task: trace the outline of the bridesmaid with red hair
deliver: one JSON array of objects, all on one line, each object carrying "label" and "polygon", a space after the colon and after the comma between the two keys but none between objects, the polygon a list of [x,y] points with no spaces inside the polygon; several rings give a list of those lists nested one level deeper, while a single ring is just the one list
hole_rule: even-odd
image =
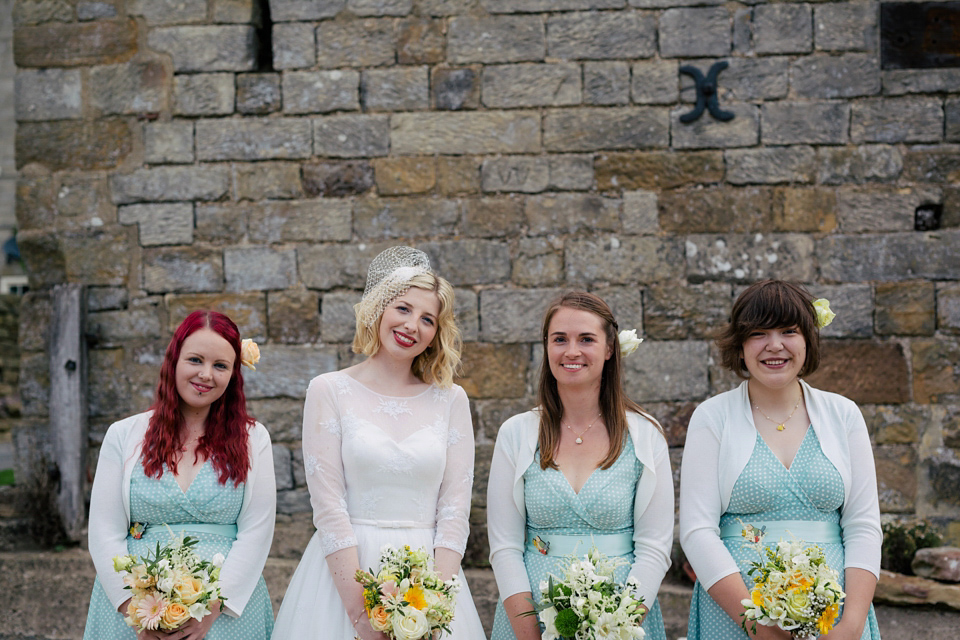
[{"label": "bridesmaid with red hair", "polygon": [[[195,311],[180,324],[166,350],[152,409],[112,424],[104,437],[92,490],[89,519],[89,549],[97,571],[85,630],[84,639],[191,640],[267,640],[273,629],[272,609],[262,571],[272,540],[275,518],[275,481],[271,443],[267,430],[247,413],[240,363],[253,367],[260,355],[254,342],[241,340],[236,324],[225,315],[210,311]],[[215,605],[202,620],[191,619],[174,632],[147,630],[137,633],[125,621],[131,600],[120,573],[114,570],[112,557],[128,554],[142,556],[171,541],[171,532],[199,539],[195,552],[208,561],[218,554],[224,556],[220,577],[223,607]]]}]

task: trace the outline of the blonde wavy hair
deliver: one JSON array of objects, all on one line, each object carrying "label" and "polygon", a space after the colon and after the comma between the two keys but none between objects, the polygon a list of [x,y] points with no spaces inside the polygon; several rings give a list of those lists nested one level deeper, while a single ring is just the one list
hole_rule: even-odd
[{"label": "blonde wavy hair", "polygon": [[[405,283],[406,285],[388,304],[405,293],[412,287],[434,292],[439,299],[440,309],[437,319],[437,332],[431,344],[413,362],[412,371],[422,382],[435,384],[441,388],[451,388],[454,378],[459,372],[461,362],[462,340],[460,331],[456,324],[454,312],[455,293],[452,286],[443,278],[431,272],[423,272],[415,275]],[[352,352],[370,357],[377,353],[381,345],[379,334],[382,310],[378,314],[375,322],[369,326],[361,320],[378,304],[377,296],[367,296],[354,306],[357,319]]]}]

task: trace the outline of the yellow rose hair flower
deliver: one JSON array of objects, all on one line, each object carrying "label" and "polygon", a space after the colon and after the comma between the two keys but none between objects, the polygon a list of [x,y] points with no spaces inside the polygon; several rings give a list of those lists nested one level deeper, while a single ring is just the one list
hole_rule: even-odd
[{"label": "yellow rose hair flower", "polygon": [[816,315],[816,323],[818,328],[821,329],[831,324],[836,315],[830,308],[828,299],[820,298],[813,301],[812,305],[813,305]]},{"label": "yellow rose hair flower", "polygon": [[240,359],[242,365],[246,366],[255,371],[255,365],[260,361],[260,351],[258,345],[251,339],[243,339],[241,342],[241,355]]}]

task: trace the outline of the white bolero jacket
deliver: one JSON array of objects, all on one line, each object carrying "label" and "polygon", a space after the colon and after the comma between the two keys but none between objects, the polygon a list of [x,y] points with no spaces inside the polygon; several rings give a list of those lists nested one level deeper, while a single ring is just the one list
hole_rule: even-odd
[{"label": "white bolero jacket", "polygon": [[[729,504],[734,485],[752,455],[757,436],[748,394],[748,382],[743,382],[739,387],[708,399],[695,410],[689,424],[683,456],[680,498],[680,539],[682,547],[701,584],[708,589],[725,576],[740,572],[739,568],[719,537],[719,521]],[[872,447],[862,414],[854,402],[840,395],[815,389],[801,380],[801,387],[810,421],[825,455],[838,471],[843,481],[844,497],[840,518],[845,555],[845,568],[860,568],[879,575],[882,538],[876,477]]]},{"label": "white bolero jacket", "polygon": [[[152,413],[148,411],[111,424],[102,443],[91,495],[88,531],[88,546],[100,581],[115,609],[131,596],[129,590],[125,590],[121,574],[114,571],[112,557],[128,553],[126,541],[130,526],[130,488],[132,473],[140,456],[141,447]],[[260,577],[271,546],[275,522],[276,492],[272,450],[270,436],[263,424],[257,423],[250,431],[249,447],[251,466],[245,483],[242,507],[237,520],[238,534],[221,568],[221,591],[225,598],[224,613],[240,616]]]},{"label": "white bolero jacket", "polygon": [[[526,534],[526,517],[523,475],[533,461],[538,444],[539,414],[535,409],[512,417],[500,427],[490,468],[487,495],[487,528],[490,546],[490,556],[501,600],[522,592],[532,592],[523,558]],[[670,563],[674,524],[674,491],[667,443],[652,417],[628,412],[628,427],[637,458],[644,466],[635,491],[634,514],[634,562],[629,573],[640,581],[640,592],[648,606],[652,605]]]}]

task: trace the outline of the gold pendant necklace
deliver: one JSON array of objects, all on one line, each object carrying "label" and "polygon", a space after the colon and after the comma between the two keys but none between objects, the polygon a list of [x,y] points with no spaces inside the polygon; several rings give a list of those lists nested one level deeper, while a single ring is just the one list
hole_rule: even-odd
[{"label": "gold pendant necklace", "polygon": [[758,404],[753,405],[755,408],[761,415],[772,423],[776,425],[777,431],[785,431],[785,423],[789,421],[795,413],[799,406],[803,398],[802,391],[795,406],[787,418],[781,422],[782,421],[777,421],[771,418],[764,413]]},{"label": "gold pendant necklace", "polygon": [[577,434],[569,424],[565,424],[561,419],[561,423],[569,429],[573,433],[576,435],[575,443],[579,445],[583,442],[582,436],[593,426],[601,416],[602,411],[583,431]]}]

